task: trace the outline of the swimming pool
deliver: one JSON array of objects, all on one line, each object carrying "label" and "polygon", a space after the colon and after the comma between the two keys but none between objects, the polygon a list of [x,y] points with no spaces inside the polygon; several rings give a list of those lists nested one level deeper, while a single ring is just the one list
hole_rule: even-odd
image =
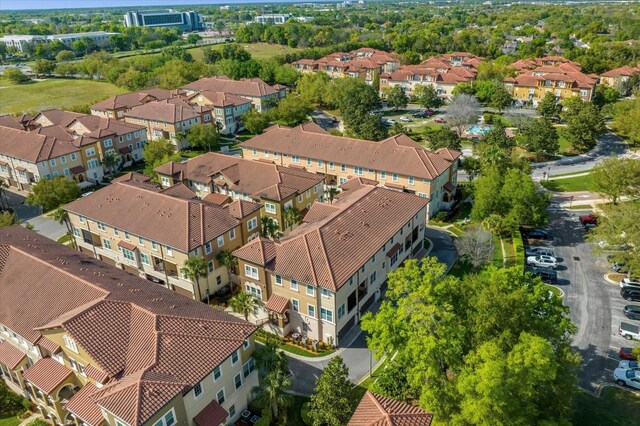
[{"label": "swimming pool", "polygon": [[490,127],[486,127],[475,125],[474,125],[468,129],[467,132],[476,135],[484,135],[490,131],[491,129]]}]

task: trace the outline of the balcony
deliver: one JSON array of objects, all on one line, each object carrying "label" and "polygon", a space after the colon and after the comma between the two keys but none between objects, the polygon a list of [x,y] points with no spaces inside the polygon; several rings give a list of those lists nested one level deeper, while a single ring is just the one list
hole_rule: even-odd
[{"label": "balcony", "polygon": [[158,272],[165,274],[170,277],[178,277],[178,269],[176,264],[167,261],[156,257],[152,255],[153,263],[153,271]]}]

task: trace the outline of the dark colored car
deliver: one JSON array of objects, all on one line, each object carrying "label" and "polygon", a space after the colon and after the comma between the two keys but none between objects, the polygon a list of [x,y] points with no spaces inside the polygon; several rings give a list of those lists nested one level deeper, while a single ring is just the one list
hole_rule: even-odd
[{"label": "dark colored car", "polygon": [[535,277],[540,277],[543,282],[548,283],[555,283],[557,280],[557,273],[555,270],[548,268],[535,267],[528,270]]},{"label": "dark colored car", "polygon": [[593,214],[589,214],[587,215],[583,215],[579,216],[579,221],[584,225],[590,224],[593,225],[597,225],[598,217]]},{"label": "dark colored car", "polygon": [[537,228],[530,231],[526,234],[528,238],[543,239],[548,239],[550,234],[546,231],[542,229]]},{"label": "dark colored car", "polygon": [[640,290],[635,290],[626,288],[622,288],[620,292],[621,296],[626,300],[631,301],[640,301]]},{"label": "dark colored car", "polygon": [[640,306],[636,305],[628,305],[623,308],[623,312],[626,317],[630,319],[640,320]]},{"label": "dark colored car", "polygon": [[621,347],[618,353],[620,359],[635,361],[637,361],[636,357],[632,355],[632,348],[626,347]]}]

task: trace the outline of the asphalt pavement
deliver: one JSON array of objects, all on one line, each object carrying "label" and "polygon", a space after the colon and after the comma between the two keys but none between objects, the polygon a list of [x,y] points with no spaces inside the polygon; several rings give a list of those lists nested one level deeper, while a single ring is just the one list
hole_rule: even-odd
[{"label": "asphalt pavement", "polygon": [[40,234],[55,241],[67,232],[65,225],[60,224],[56,221],[49,217],[41,214],[41,207],[37,206],[31,206],[24,203],[25,195],[20,193],[5,189],[4,193],[7,201],[16,214],[18,220],[24,223],[28,223],[34,226],[34,230]]},{"label": "asphalt pavement", "polygon": [[437,227],[427,226],[425,232],[428,239],[432,241],[433,245],[429,256],[435,256],[440,263],[445,263],[449,269],[454,264],[457,258],[456,250],[453,241],[452,234],[441,228]]}]

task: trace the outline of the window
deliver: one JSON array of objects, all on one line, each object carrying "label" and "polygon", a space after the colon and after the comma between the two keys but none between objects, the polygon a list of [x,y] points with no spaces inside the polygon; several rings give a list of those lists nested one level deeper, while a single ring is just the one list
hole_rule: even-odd
[{"label": "window", "polygon": [[275,278],[275,283],[281,286],[283,285],[282,282],[282,277],[280,275],[276,275]]},{"label": "window", "polygon": [[[152,425],[154,426],[171,426],[176,423],[175,414],[173,407],[172,409],[161,417],[157,422]],[[194,388],[194,393],[195,391],[195,386]]]},{"label": "window", "polygon": [[119,229],[117,228],[112,229],[114,230],[114,234],[115,236],[119,236]]},{"label": "window", "polygon": [[163,187],[164,186],[169,186],[170,184],[170,182],[168,178],[166,177],[162,177],[161,179]]},{"label": "window", "polygon": [[308,315],[313,318],[315,318],[315,306],[311,305],[308,305]]},{"label": "window", "polygon": [[219,366],[217,367],[215,367],[213,371],[213,380],[215,381],[219,379],[222,375],[222,373]]},{"label": "window", "polygon": [[329,170],[334,170],[334,164],[335,163],[331,162],[329,164]]},{"label": "window", "polygon": [[361,167],[354,167],[354,174],[357,175],[363,175],[363,168]]},{"label": "window", "polygon": [[232,419],[236,414],[236,410],[235,405],[232,404],[229,408],[229,418]]},{"label": "window", "polygon": [[71,152],[70,157],[72,161],[77,159],[77,157],[76,153],[72,153]]},{"label": "window", "polygon": [[130,236],[129,232],[125,231],[124,230],[124,234],[125,240],[129,241],[130,240]]},{"label": "window", "polygon": [[112,249],[110,241],[107,239],[103,239],[103,244],[106,249],[110,250]]},{"label": "window", "polygon": [[208,272],[210,273],[214,272],[214,264],[213,260],[212,260],[208,262]]},{"label": "window", "polygon": [[250,219],[247,224],[248,230],[251,231],[257,227],[257,218],[253,217],[255,218]]},{"label": "window", "polygon": [[219,404],[223,404],[225,401],[225,396],[224,389],[222,389],[216,394],[217,401]]},{"label": "window", "polygon": [[398,182],[398,174],[394,173],[393,173],[392,177],[392,181],[394,182]]},{"label": "window", "polygon": [[144,239],[142,237],[138,237],[138,241],[140,245],[144,247]]},{"label": "window", "polygon": [[330,310],[323,308],[321,308],[321,320],[327,321],[329,322],[333,322],[333,312]]},{"label": "window", "polygon": [[299,203],[301,203],[303,200],[303,194],[299,194],[297,198]]},{"label": "window", "polygon": [[73,351],[73,352],[78,353],[78,351],[76,343],[70,336],[66,335],[64,335],[63,340],[64,338],[65,346]]},{"label": "window", "polygon": [[326,298],[329,298],[330,296],[330,291],[328,289],[324,288],[322,288],[321,291],[322,296]]},{"label": "window", "polygon": [[370,276],[370,284],[374,283],[376,281],[377,275],[376,271],[374,271]]},{"label": "window", "polygon": [[131,137],[131,133],[128,133],[126,136],[127,140],[131,140],[132,136]]},{"label": "window", "polygon": [[365,265],[363,265],[360,270],[360,273],[364,273],[365,269]]},{"label": "window", "polygon": [[295,299],[291,299],[292,305],[292,307],[295,312],[299,312],[299,301]]},{"label": "window", "polygon": [[218,247],[222,247],[224,244],[224,235],[220,235],[222,236],[217,237],[217,245]]},{"label": "window", "polygon": [[67,161],[66,156],[62,156],[60,158],[62,164],[63,162],[63,164],[67,163]]},{"label": "window", "polygon": [[292,158],[292,162],[298,164],[296,163],[300,163],[300,157],[296,155],[293,155]]},{"label": "window", "polygon": [[248,293],[259,299],[262,299],[261,295],[262,291],[260,287],[254,286],[250,284],[247,283],[245,286]]},{"label": "window", "polygon": [[337,313],[338,319],[342,318],[345,314],[345,304],[342,304],[338,309]]},{"label": "window", "polygon": [[319,167],[323,167],[324,164],[322,160],[318,160],[317,162],[317,166]]},{"label": "window", "polygon": [[249,265],[245,265],[245,276],[256,279],[259,279],[258,271],[257,268],[253,267]]},{"label": "window", "polygon": [[346,172],[346,166],[345,164],[341,164],[341,172]]},{"label": "window", "polygon": [[239,373],[234,376],[234,385],[236,390],[240,388],[242,385],[242,375]]},{"label": "window", "polygon": [[236,364],[238,362],[239,358],[238,350],[237,350],[233,352],[231,356],[232,365]]},{"label": "window", "polygon": [[274,214],[276,213],[276,208],[275,204],[269,203],[265,203],[265,210],[267,213]]},{"label": "window", "polygon": [[250,346],[249,341],[245,339],[243,343],[243,350],[245,350]]},{"label": "window", "polygon": [[97,222],[97,228],[101,231],[105,231],[106,229],[103,223],[99,222]]},{"label": "window", "polygon": [[54,159],[50,159],[50,164],[51,166],[55,166],[56,164],[56,160]]},{"label": "window", "polygon": [[197,383],[193,388],[194,398],[198,398],[202,393],[202,387],[201,383]]},{"label": "window", "polygon": [[370,261],[371,259],[371,263],[375,263],[376,258],[375,254],[371,257]]},{"label": "window", "polygon": [[413,176],[409,176],[408,181],[409,185],[414,185],[415,181],[414,177]]},{"label": "window", "polygon": [[235,230],[236,229],[231,229],[229,232],[229,238],[230,240],[234,240],[236,235]]},{"label": "window", "polygon": [[152,248],[152,250],[156,251],[158,250],[158,246],[157,242],[153,241],[151,242]]},{"label": "window", "polygon": [[140,253],[141,262],[146,265],[150,265],[150,260],[149,256],[143,253]]},{"label": "window", "polygon": [[85,153],[87,156],[91,156],[95,155],[95,148],[90,148],[86,150]]},{"label": "window", "polygon": [[133,252],[131,250],[121,247],[121,250],[124,258],[129,260],[131,261],[135,261],[135,257]]},{"label": "window", "polygon": [[258,154],[257,153],[257,149],[254,148],[253,151],[253,156],[257,156]]},{"label": "window", "polygon": [[311,164],[312,166],[312,160],[309,158],[306,159],[306,164],[310,166]]},{"label": "window", "polygon": [[318,192],[318,185],[315,185],[313,189],[314,194],[317,194]]},{"label": "window", "polygon": [[310,296],[314,296],[315,292],[314,287],[311,285],[307,285],[306,292],[306,294]]},{"label": "window", "polygon": [[295,280],[291,280],[290,285],[290,289],[294,291],[298,291],[298,282]]},{"label": "window", "polygon": [[110,139],[105,139],[104,142],[103,141],[105,147],[109,147],[113,146],[112,140]]},{"label": "window", "polygon": [[171,247],[167,247],[167,255],[173,257],[173,249]]},{"label": "window", "polygon": [[207,242],[205,245],[205,252],[206,254],[210,254],[212,251],[212,247],[210,242]]}]

